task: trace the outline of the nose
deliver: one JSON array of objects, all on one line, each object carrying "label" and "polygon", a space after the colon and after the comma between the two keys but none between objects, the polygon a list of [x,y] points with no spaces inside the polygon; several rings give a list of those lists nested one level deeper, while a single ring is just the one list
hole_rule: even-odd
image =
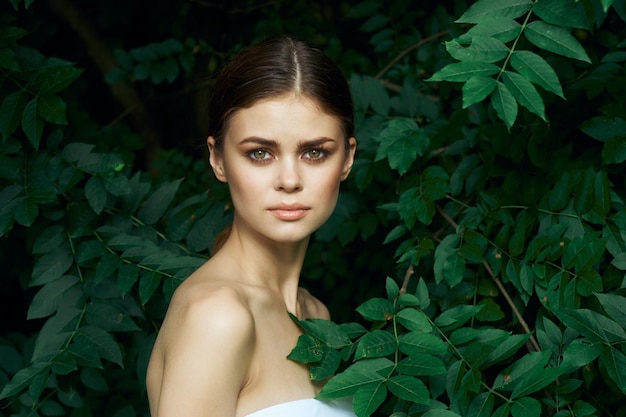
[{"label": "nose", "polygon": [[288,192],[296,192],[302,190],[302,179],[298,167],[297,162],[288,158],[277,164],[278,170],[275,182],[275,189],[278,190]]}]

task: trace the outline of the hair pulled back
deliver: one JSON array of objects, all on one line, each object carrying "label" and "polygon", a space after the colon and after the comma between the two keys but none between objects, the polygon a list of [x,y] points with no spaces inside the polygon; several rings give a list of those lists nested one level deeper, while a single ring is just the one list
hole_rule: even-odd
[{"label": "hair pulled back", "polygon": [[346,139],[354,135],[353,103],[348,84],[340,69],[328,56],[318,49],[311,47],[303,42],[284,36],[264,41],[243,50],[224,66],[217,78],[209,110],[209,135],[215,137],[218,150],[222,146],[225,132],[231,117],[237,110],[250,107],[260,100],[268,99],[289,93],[301,94],[316,103],[322,111],[337,117],[341,123]]}]

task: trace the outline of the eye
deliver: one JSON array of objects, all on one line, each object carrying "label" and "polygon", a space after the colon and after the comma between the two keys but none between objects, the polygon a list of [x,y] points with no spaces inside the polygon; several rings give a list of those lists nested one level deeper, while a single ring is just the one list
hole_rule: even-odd
[{"label": "eye", "polygon": [[313,160],[319,160],[323,159],[327,155],[325,151],[324,150],[315,148],[310,150],[305,153],[305,158]]},{"label": "eye", "polygon": [[257,161],[263,161],[267,160],[271,157],[270,156],[269,152],[263,149],[257,149],[248,153],[248,155],[252,160]]}]

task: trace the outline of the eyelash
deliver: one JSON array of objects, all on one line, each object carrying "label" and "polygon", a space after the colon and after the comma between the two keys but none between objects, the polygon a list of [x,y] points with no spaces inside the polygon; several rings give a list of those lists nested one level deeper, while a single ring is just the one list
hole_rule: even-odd
[{"label": "eyelash", "polygon": [[[269,163],[272,158],[270,157],[271,155],[270,151],[262,148],[258,148],[250,151],[245,154],[253,163],[260,164],[264,164]],[[303,158],[312,163],[320,163],[326,159],[327,159],[330,154],[331,153],[321,148],[311,148],[303,153],[303,156],[315,151],[320,153],[320,156],[316,158],[308,157]],[[261,159],[255,158],[255,154],[259,153],[261,151],[265,156]]]}]

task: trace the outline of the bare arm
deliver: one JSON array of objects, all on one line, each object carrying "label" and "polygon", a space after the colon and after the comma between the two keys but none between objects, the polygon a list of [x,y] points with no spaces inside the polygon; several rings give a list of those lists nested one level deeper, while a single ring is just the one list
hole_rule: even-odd
[{"label": "bare arm", "polygon": [[254,322],[250,312],[233,289],[223,288],[214,291],[207,297],[180,297],[172,302],[163,330],[163,372],[158,400],[152,417],[210,417],[214,416],[227,417],[235,416],[238,395],[245,383],[254,346]]}]

